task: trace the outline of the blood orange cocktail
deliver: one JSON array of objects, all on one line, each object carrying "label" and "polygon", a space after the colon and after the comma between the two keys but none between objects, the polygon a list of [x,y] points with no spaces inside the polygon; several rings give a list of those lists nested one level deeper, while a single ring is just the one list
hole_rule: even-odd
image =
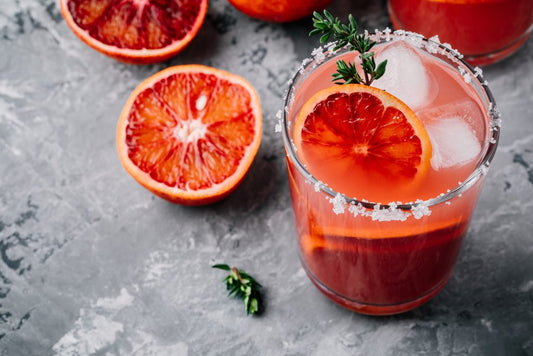
[{"label": "blood orange cocktail", "polygon": [[441,41],[450,43],[453,47],[459,49],[467,58],[470,63],[477,65],[490,64],[509,55],[519,48],[528,37],[533,29],[533,1],[529,0],[389,0],[388,6],[390,18],[395,27],[420,33],[427,37],[438,35]]},{"label": "blood orange cocktail", "polygon": [[[282,129],[287,156],[288,173],[301,261],[310,278],[324,294],[343,306],[361,313],[379,315],[400,313],[426,302],[442,288],[450,276],[466,232],[487,170],[495,151],[499,134],[499,120],[495,104],[478,68],[474,69],[458,58],[455,51],[417,35],[401,31],[394,33],[378,32],[372,36],[380,42],[374,47],[377,60],[388,59],[386,75],[372,84],[398,97],[413,110],[427,132],[432,148],[429,169],[414,182],[396,176],[375,174],[371,170],[381,171],[371,162],[366,162],[367,171],[362,171],[349,162],[353,157],[343,156],[341,147],[347,147],[358,113],[335,122],[334,128],[328,127],[327,120],[319,124],[302,123],[302,113],[310,106],[305,104],[323,89],[333,86],[330,79],[338,59],[353,58],[357,55],[344,49],[336,53],[331,47],[315,51],[312,59],[306,60],[295,77],[288,92]],[[338,118],[337,106],[330,105],[324,112]],[[361,110],[370,110],[373,106],[361,100]]]}]

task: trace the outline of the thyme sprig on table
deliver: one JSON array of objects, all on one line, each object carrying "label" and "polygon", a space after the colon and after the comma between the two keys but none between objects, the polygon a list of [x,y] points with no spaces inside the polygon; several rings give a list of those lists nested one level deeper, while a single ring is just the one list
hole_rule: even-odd
[{"label": "thyme sprig on table", "polygon": [[231,272],[228,276],[223,279],[226,285],[226,289],[228,290],[228,296],[233,296],[237,298],[243,299],[245,308],[247,315],[259,313],[261,306],[261,297],[259,291],[262,285],[244,271],[236,268],[237,267],[231,267],[226,264],[216,264],[211,267]]},{"label": "thyme sprig on table", "polygon": [[333,81],[337,84],[348,84],[353,83],[369,85],[374,81],[382,77],[385,72],[387,60],[382,62],[377,65],[374,58],[374,52],[369,52],[376,43],[370,40],[368,36],[364,34],[357,34],[357,24],[351,13],[348,18],[348,24],[342,24],[339,19],[335,17],[328,11],[324,10],[324,16],[315,11],[313,14],[313,23],[314,29],[308,34],[311,36],[318,34],[322,34],[320,38],[320,43],[324,43],[332,37],[337,43],[333,50],[337,50],[349,44],[351,51],[355,50],[359,52],[359,57],[361,61],[361,66],[363,70],[364,78],[358,73],[356,65],[352,62],[347,63],[343,60],[337,60],[337,72],[333,74]]}]

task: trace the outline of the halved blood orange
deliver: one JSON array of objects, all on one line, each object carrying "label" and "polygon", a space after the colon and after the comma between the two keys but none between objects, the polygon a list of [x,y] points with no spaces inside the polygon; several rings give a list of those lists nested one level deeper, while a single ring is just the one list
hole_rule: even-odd
[{"label": "halved blood orange", "polygon": [[241,77],[228,72],[200,65],[183,65],[168,68],[145,80],[132,93],[121,114],[117,129],[117,146],[121,163],[134,179],[155,194],[172,202],[187,205],[200,205],[215,202],[227,196],[244,178],[258,150],[262,134],[262,116],[259,98],[253,87]]},{"label": "halved blood orange", "polygon": [[206,14],[208,0],[60,0],[61,12],[71,30],[84,42],[94,49],[123,62],[141,64],[159,62],[167,59],[175,55],[185,47],[195,36],[203,23]]},{"label": "halved blood orange", "polygon": [[228,0],[235,8],[251,17],[265,21],[278,22],[288,22],[297,20],[310,15],[315,11],[322,10],[334,0],[306,0],[302,1],[284,0]]},{"label": "halved blood orange", "polygon": [[430,166],[431,152],[431,144],[427,132],[412,110],[397,98],[380,89],[356,84],[329,87],[318,92],[305,103],[298,115],[294,129],[294,143],[299,157],[315,177],[324,182],[337,191],[349,196],[381,203],[403,200],[410,189],[426,175]]}]

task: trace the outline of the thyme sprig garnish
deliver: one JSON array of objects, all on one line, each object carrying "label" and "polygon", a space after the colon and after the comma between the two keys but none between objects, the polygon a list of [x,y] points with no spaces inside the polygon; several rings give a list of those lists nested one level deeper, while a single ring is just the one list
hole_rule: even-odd
[{"label": "thyme sprig garnish", "polygon": [[311,36],[321,33],[320,43],[324,43],[332,37],[337,43],[333,50],[337,50],[349,44],[349,49],[358,51],[361,62],[361,66],[363,70],[364,78],[358,73],[356,65],[352,62],[347,63],[344,59],[336,62],[337,68],[337,72],[332,74],[333,78],[332,81],[338,84],[348,84],[353,83],[369,85],[374,81],[382,77],[385,72],[387,60],[382,62],[377,65],[374,58],[374,52],[369,52],[376,43],[370,39],[366,34],[357,34],[357,24],[351,13],[348,18],[348,24],[342,24],[339,19],[335,17],[328,11],[324,10],[324,16],[315,11],[313,14],[313,23],[314,29],[308,34]]},{"label": "thyme sprig garnish", "polygon": [[261,296],[258,290],[263,286],[251,276],[242,270],[230,266],[226,264],[216,264],[211,267],[231,272],[231,273],[222,280],[226,284],[226,288],[228,291],[228,296],[233,296],[243,300],[247,315],[252,315],[258,313],[261,307]]}]

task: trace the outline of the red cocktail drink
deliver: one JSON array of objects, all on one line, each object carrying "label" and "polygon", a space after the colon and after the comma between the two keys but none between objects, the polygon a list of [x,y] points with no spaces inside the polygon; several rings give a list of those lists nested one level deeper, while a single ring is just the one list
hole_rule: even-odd
[{"label": "red cocktail drink", "polygon": [[417,32],[427,37],[438,35],[441,41],[449,43],[463,53],[471,64],[478,65],[490,64],[511,54],[518,49],[529,36],[533,28],[533,1],[529,0],[389,0],[388,6],[390,18],[396,28]]},{"label": "red cocktail drink", "polygon": [[387,71],[374,85],[394,95],[413,110],[427,135],[431,146],[427,168],[410,178],[384,173],[383,166],[393,164],[379,154],[368,153],[383,146],[376,138],[399,129],[396,123],[383,125],[373,131],[371,140],[377,148],[357,142],[360,132],[368,129],[368,119],[362,119],[376,104],[370,100],[374,89],[367,89],[369,95],[352,92],[328,95],[328,105],[309,105],[321,92],[336,92],[330,79],[338,58],[355,57],[354,53],[345,51],[335,52],[330,47],[316,53],[313,59],[306,61],[295,78],[288,93],[283,128],[290,186],[301,260],[310,278],[324,294],[343,306],[361,313],[378,315],[393,314],[409,310],[431,299],[445,284],[450,277],[479,195],[483,181],[497,144],[499,121],[492,96],[481,78],[481,71],[467,65],[450,49],[413,34],[380,32],[372,36],[379,42],[375,48],[377,60],[385,58],[389,61]]}]

